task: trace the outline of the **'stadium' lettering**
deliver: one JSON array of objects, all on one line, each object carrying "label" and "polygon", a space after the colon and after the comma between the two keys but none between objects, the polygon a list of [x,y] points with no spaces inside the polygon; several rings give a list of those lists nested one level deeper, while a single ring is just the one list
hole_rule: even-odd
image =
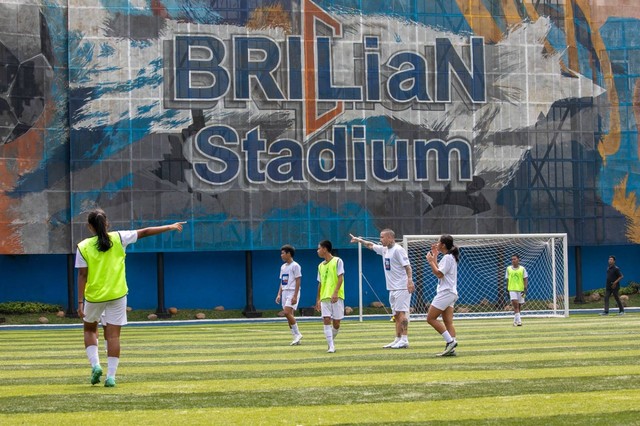
[{"label": "'stadium' lettering", "polygon": [[233,128],[223,125],[205,127],[195,136],[194,144],[204,160],[193,163],[195,175],[201,180],[212,185],[227,185],[241,175],[248,182],[257,184],[269,181],[274,183],[303,182],[329,183],[343,181],[364,182],[372,178],[380,182],[429,181],[429,164],[435,164],[436,181],[448,181],[452,179],[452,163],[458,162],[454,167],[458,173],[456,179],[461,182],[472,180],[471,144],[460,137],[446,141],[438,139],[424,140],[396,140],[394,154],[389,154],[384,141],[373,139],[369,145],[366,141],[366,127],[353,125],[350,130],[345,126],[332,126],[332,140],[320,139],[305,145],[293,139],[279,139],[269,144],[262,138],[259,126],[250,130],[241,139]]}]

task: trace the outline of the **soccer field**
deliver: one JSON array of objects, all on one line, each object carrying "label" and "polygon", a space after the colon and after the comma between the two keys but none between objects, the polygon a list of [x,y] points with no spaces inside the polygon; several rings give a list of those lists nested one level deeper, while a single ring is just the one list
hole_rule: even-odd
[{"label": "soccer field", "polygon": [[[345,321],[336,340],[336,354],[328,354],[320,320],[299,322],[304,338],[300,346],[288,346],[291,336],[285,323],[230,323],[174,326],[128,326],[123,329],[122,354],[116,388],[89,385],[90,368],[83,349],[81,329],[0,329],[0,425],[29,424],[183,424],[304,425],[327,424],[426,424],[432,423],[541,425],[546,424],[640,424],[640,350],[639,313],[604,318],[594,315],[578,315],[568,318],[524,319],[524,327],[513,327],[510,319],[458,320],[458,357],[439,358],[434,355],[445,347],[441,337],[422,320],[410,323],[410,349],[393,350],[380,348],[393,339],[393,324],[388,321]],[[106,355],[101,346],[101,363],[106,369]]]}]

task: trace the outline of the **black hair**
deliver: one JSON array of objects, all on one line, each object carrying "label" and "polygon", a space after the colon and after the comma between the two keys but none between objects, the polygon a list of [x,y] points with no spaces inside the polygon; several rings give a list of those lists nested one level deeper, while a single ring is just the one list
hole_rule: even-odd
[{"label": "black hair", "polygon": [[323,247],[330,253],[332,253],[333,248],[332,247],[332,243],[328,240],[324,240],[319,243],[319,246]]},{"label": "black hair", "polygon": [[280,250],[290,254],[292,258],[295,256],[295,248],[292,246],[288,244],[287,245],[283,245]]},{"label": "black hair", "polygon": [[614,255],[610,255],[609,258],[612,258],[614,261],[615,263],[616,259]]},{"label": "black hair", "polygon": [[520,259],[520,256],[519,255],[514,253],[514,255],[513,253],[511,257],[513,257],[511,258],[516,257],[518,259]]},{"label": "black hair", "polygon": [[459,262],[459,258],[460,254],[458,247],[455,246],[453,242],[453,238],[452,236],[447,234],[443,234],[440,238],[440,243],[444,244],[446,248],[448,253],[452,255],[456,261],[457,262]]},{"label": "black hair", "polygon": [[108,234],[107,230],[108,224],[106,214],[103,210],[99,209],[95,209],[89,213],[88,218],[88,222],[91,226],[96,234],[98,238],[96,244],[99,251],[104,252],[108,251],[112,246],[113,244]]}]

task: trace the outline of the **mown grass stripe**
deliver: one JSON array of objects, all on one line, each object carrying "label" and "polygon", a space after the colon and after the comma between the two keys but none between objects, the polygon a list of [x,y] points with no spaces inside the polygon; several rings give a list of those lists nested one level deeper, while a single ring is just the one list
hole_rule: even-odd
[{"label": "mown grass stripe", "polygon": [[[104,397],[106,404],[101,409],[114,411],[139,410],[154,405],[165,408],[170,406],[186,408],[191,407],[205,408],[218,407],[288,407],[298,405],[302,400],[306,406],[326,404],[326,394],[340,394],[340,405],[369,403],[373,400],[380,402],[397,402],[483,398],[491,396],[501,397],[506,386],[513,395],[543,394],[547,395],[571,392],[604,392],[639,387],[640,377],[634,376],[609,376],[595,383],[591,377],[582,377],[569,381],[561,379],[520,380],[516,378],[490,383],[470,381],[463,384],[439,383],[416,383],[409,389],[403,384],[380,384],[368,386],[343,386],[287,389],[287,392],[273,392],[269,390],[256,389],[243,392],[241,399],[235,391],[211,390],[207,392],[182,392],[147,394],[142,393],[130,394],[109,394]],[[78,412],[95,410],[95,402],[82,397],[86,391],[75,395],[62,395],[54,394],[3,398],[0,413],[13,414],[72,410]],[[75,400],[73,407],[69,407],[69,399]]]},{"label": "mown grass stripe", "polygon": [[[230,425],[321,424],[365,424],[409,422],[447,421],[495,419],[509,419],[516,423],[520,419],[542,419],[563,415],[569,416],[576,413],[601,415],[605,413],[616,413],[620,407],[628,407],[640,400],[640,389],[624,389],[609,392],[605,401],[598,392],[573,392],[561,394],[541,394],[429,401],[391,402],[352,404],[303,405],[284,407],[244,407],[240,410],[233,408],[215,408],[167,409],[112,411],[97,410],[90,412],[75,412],[57,413],[55,419],[48,413],[3,415],[3,420],[10,424],[76,424],[85,422],[99,425],[128,424],[149,424],[150,413],[165,423],[177,422],[195,425],[225,424]],[[118,389],[112,389],[109,393],[115,393]]]},{"label": "mown grass stripe", "polygon": [[[341,386],[368,386],[385,383],[412,385],[418,383],[434,383],[445,382],[453,384],[458,383],[504,380],[509,380],[515,377],[521,380],[553,378],[566,378],[607,376],[612,374],[610,367],[594,367],[587,369],[580,367],[573,368],[552,368],[517,370],[519,371],[499,369],[476,371],[472,372],[466,371],[430,370],[426,368],[422,371],[396,371],[391,373],[363,374],[339,374]],[[195,383],[191,381],[169,380],[161,376],[165,380],[157,381],[150,371],[146,376],[150,379],[140,383],[130,382],[135,386],[127,387],[123,386],[121,393],[134,393],[141,392],[148,394],[186,391],[193,392],[205,392],[216,389],[238,392],[250,391],[257,388],[264,390],[273,390],[311,387],[334,386],[336,381],[336,373],[306,377],[302,369],[298,374],[282,377],[254,377],[251,381],[245,378],[207,379],[195,379]],[[3,397],[39,395],[48,392],[47,388],[12,384],[14,385],[0,387]],[[640,365],[627,365],[624,369],[624,375],[640,375]],[[51,389],[57,393],[74,393],[78,391],[73,385],[65,388]],[[122,374],[119,381],[126,383],[127,376]],[[180,377],[168,370],[167,376]],[[88,379],[88,368],[85,375]]]}]

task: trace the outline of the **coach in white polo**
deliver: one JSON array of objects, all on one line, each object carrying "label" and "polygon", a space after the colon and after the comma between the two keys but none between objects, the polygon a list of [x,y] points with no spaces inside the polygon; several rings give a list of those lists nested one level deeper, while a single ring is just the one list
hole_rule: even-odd
[{"label": "coach in white polo", "polygon": [[389,292],[389,302],[396,319],[396,337],[394,341],[384,346],[384,348],[400,349],[409,347],[408,336],[408,329],[411,295],[415,289],[412,277],[412,271],[406,250],[400,245],[395,243],[395,232],[390,229],[383,229],[380,234],[380,244],[375,244],[350,234],[352,243],[360,243],[382,256],[387,288]]}]

